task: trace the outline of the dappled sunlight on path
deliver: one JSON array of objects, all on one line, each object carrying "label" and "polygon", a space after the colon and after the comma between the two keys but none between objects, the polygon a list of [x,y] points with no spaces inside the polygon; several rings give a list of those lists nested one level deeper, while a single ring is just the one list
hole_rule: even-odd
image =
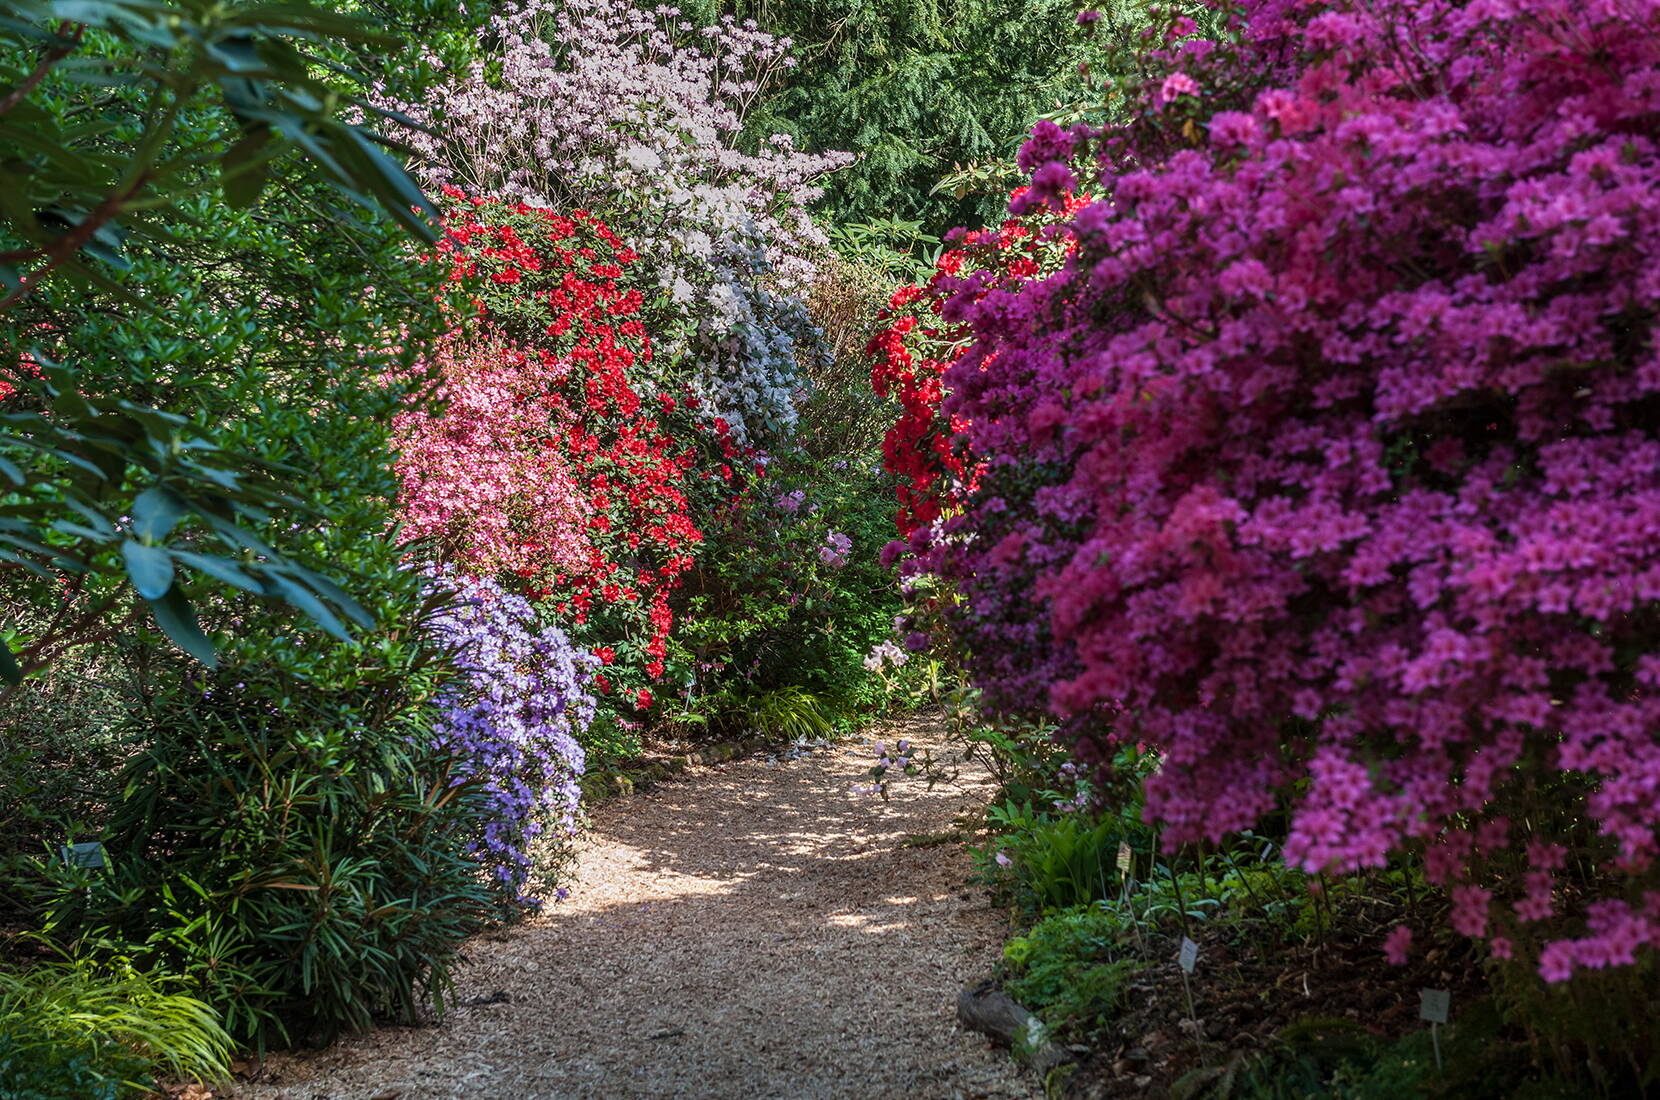
[{"label": "dappled sunlight on path", "polygon": [[[472,941],[455,990],[461,1006],[437,1027],[384,1029],[318,1054],[272,1058],[273,1081],[239,1091],[251,1100],[600,1097],[1028,1097],[1037,1093],[998,1050],[958,1028],[952,1015],[956,991],[994,963],[1005,925],[980,888],[968,885],[969,862],[957,845],[904,846],[907,837],[944,830],[964,810],[978,811],[990,790],[976,771],[929,791],[920,783],[897,785],[890,803],[851,792],[870,763],[870,747],[856,742],[787,764],[753,760],[697,771],[683,781],[601,806],[571,896],[537,922]],[[915,722],[898,735],[927,743],[934,729]]]}]

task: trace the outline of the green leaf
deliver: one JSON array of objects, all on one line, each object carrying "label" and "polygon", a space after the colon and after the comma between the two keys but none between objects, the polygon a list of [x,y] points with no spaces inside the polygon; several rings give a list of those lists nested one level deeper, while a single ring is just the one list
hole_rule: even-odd
[{"label": "green leaf", "polygon": [[189,551],[175,550],[172,555],[179,562],[197,569],[221,581],[254,593],[263,593],[264,587],[230,560]]},{"label": "green leaf", "polygon": [[217,661],[214,646],[200,628],[194,610],[178,589],[173,588],[160,598],[146,599],[155,621],[165,635],[186,652],[210,667],[216,667]]},{"label": "green leaf", "polygon": [[272,133],[268,127],[260,125],[251,129],[231,147],[220,161],[221,185],[227,202],[234,208],[242,209],[252,205],[258,198],[269,176],[269,153],[267,149],[271,142]]},{"label": "green leaf", "polygon": [[5,641],[0,640],[0,680],[14,685],[22,681],[22,671],[8,645]]},{"label": "green leaf", "polygon": [[267,579],[281,597],[311,618],[327,633],[343,641],[350,641],[350,636],[338,618],[308,589],[279,574],[269,573]]},{"label": "green leaf", "polygon": [[147,600],[154,601],[164,596],[172,587],[174,576],[174,567],[172,557],[165,549],[148,546],[129,538],[122,543],[122,553],[127,566],[128,574],[139,594]]},{"label": "green leaf", "polygon": [[154,487],[144,491],[135,500],[131,511],[133,529],[140,539],[159,542],[169,535],[187,508],[187,502],[174,491],[161,487]]}]

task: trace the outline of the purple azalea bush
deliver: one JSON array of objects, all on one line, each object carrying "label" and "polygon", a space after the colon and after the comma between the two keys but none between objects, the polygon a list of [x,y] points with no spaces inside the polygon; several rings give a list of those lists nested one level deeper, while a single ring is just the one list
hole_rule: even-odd
[{"label": "purple azalea bush", "polygon": [[944,412],[979,472],[953,517],[912,539],[913,564],[959,584],[979,665],[1071,724],[1082,756],[1104,764],[1124,740],[1157,745],[1163,764],[1146,782],[1147,809],[1173,843],[1222,837],[1289,808],[1288,859],[1309,871],[1379,868],[1395,850],[1413,851],[1452,901],[1452,925],[1557,982],[1580,970],[1630,965],[1660,944],[1660,47],[1660,4],[1652,0],[1251,0],[1231,34],[1208,40],[1172,12],[1155,28],[1121,122],[1067,130],[1041,123],[1021,156],[1033,179],[1011,208],[1064,210],[1065,268],[1007,289],[982,273],[935,280],[943,321],[970,327],[974,343],[946,370]]},{"label": "purple azalea bush", "polygon": [[576,831],[584,753],[577,739],[594,716],[595,699],[583,688],[597,659],[576,649],[558,626],[540,623],[532,604],[488,579],[440,573],[432,584],[455,597],[429,624],[435,643],[451,651],[461,676],[438,695],[436,731],[439,742],[462,759],[464,775],[483,784],[491,808],[471,851],[505,903],[534,907],[542,901],[531,890],[539,871],[547,882]]}]

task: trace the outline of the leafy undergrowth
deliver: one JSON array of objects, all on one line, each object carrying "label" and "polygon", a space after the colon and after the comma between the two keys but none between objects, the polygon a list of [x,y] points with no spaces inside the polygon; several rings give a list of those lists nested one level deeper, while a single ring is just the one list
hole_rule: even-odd
[{"label": "leafy undergrowth", "polygon": [[[1059,1071],[1048,1083],[1054,1095],[1099,1098],[1169,1095],[1184,1100],[1327,1097],[1360,1100],[1412,1097],[1537,1098],[1650,1095],[1639,1082],[1646,1067],[1598,1066],[1561,1048],[1571,1065],[1558,1064],[1528,1033],[1526,1008],[1490,986],[1479,953],[1460,937],[1442,936],[1397,967],[1386,963],[1379,948],[1378,900],[1357,893],[1328,911],[1333,920],[1315,937],[1299,939],[1294,922],[1271,927],[1244,906],[1211,910],[1194,897],[1186,932],[1199,946],[1188,999],[1178,961],[1183,923],[1169,916],[1147,918],[1133,898],[1054,911],[1005,946],[1005,991],[1042,1018],[1050,1034],[1083,1055],[1079,1064]],[[1449,992],[1452,1019],[1435,1037],[1420,1016],[1420,990]],[[1611,1008],[1601,1026],[1616,1029],[1621,1009]]]}]

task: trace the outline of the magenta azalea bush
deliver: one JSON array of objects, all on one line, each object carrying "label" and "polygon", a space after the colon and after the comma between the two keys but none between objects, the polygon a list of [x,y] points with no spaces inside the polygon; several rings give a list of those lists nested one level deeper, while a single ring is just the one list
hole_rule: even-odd
[{"label": "magenta azalea bush", "polygon": [[[1237,34],[1210,42],[1174,16],[1155,29],[1122,124],[1068,131],[1041,124],[1022,156],[1033,177],[1015,212],[1092,195],[1063,227],[1077,248],[1061,273],[989,292],[968,272],[936,287],[946,322],[970,324],[974,342],[944,375],[958,446],[984,470],[950,518],[913,538],[914,565],[954,577],[976,622],[977,661],[1034,687],[1021,703],[1070,718],[1084,754],[1105,761],[1112,741],[1149,741],[1164,754],[1146,801],[1171,843],[1223,837],[1290,803],[1289,860],[1313,871],[1376,867],[1401,848],[1422,851],[1428,876],[1451,891],[1454,925],[1503,956],[1529,948],[1546,979],[1632,961],[1660,940],[1660,347],[1660,5],[1651,0],[1248,0]],[[1567,852],[1596,871],[1565,887]],[[1057,677],[1019,677],[1034,665],[1068,670]]]},{"label": "magenta azalea bush", "polygon": [[587,688],[598,660],[574,647],[557,626],[540,623],[531,603],[490,581],[446,572],[435,574],[431,586],[449,601],[429,625],[436,645],[452,653],[462,675],[435,699],[437,742],[458,759],[461,776],[482,786],[490,806],[469,852],[485,871],[494,892],[505,905],[535,906],[541,902],[531,878],[536,870],[555,873],[575,834],[585,756],[577,739],[594,716],[595,700]]}]

